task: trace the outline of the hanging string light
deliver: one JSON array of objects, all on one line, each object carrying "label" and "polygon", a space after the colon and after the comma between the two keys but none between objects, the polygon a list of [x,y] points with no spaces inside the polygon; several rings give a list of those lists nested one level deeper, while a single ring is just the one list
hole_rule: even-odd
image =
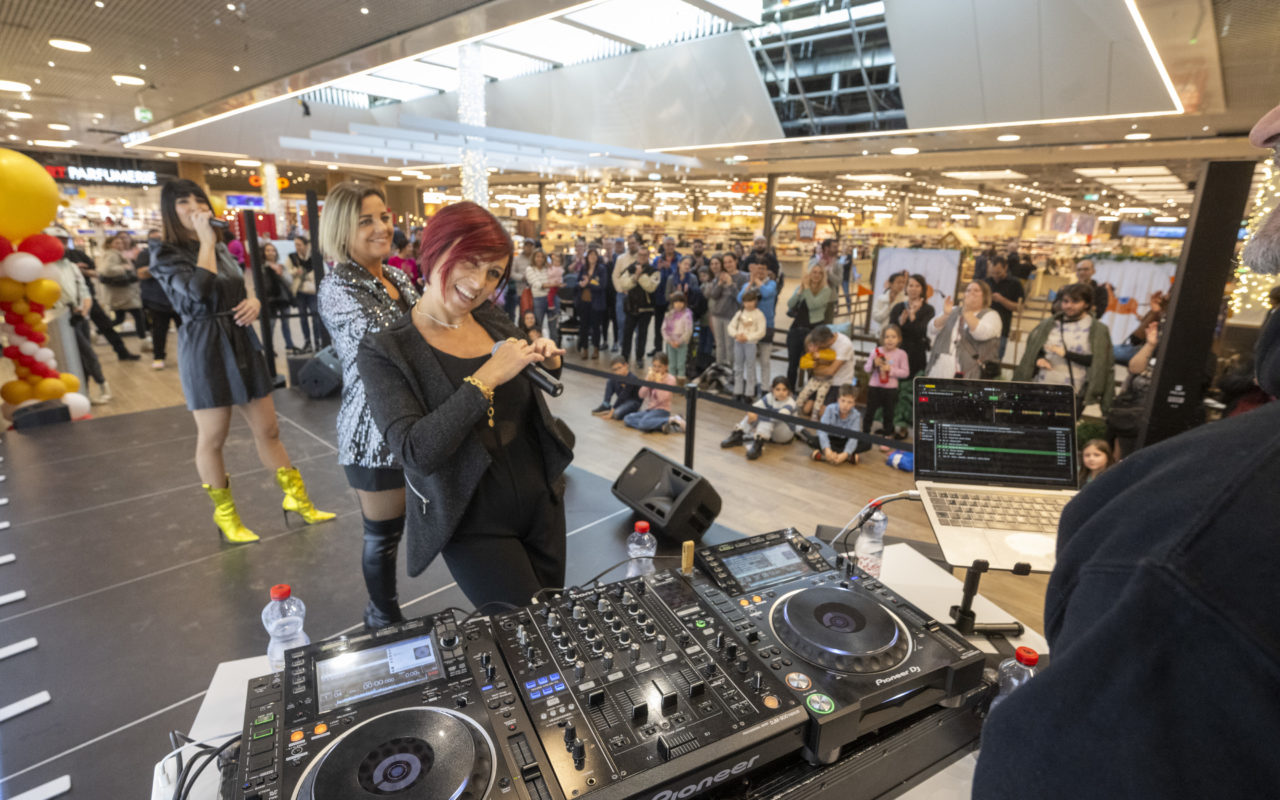
[{"label": "hanging string light", "polygon": [[[484,127],[486,123],[485,88],[486,77],[483,71],[482,52],[479,45],[474,43],[459,47],[458,121],[463,124]],[[482,143],[469,139],[462,152],[461,167],[462,193],[464,198],[483,205],[488,205],[488,172]]]},{"label": "hanging string light", "polygon": [[[1256,273],[1245,263],[1239,261],[1235,273],[1235,288],[1231,296],[1230,305],[1233,314],[1256,309],[1270,309],[1269,292],[1280,280],[1280,276]],[[1246,226],[1246,241],[1253,236],[1262,223],[1280,204],[1280,171],[1277,167],[1276,160],[1272,157],[1263,162],[1263,176],[1255,193],[1253,205]]]}]

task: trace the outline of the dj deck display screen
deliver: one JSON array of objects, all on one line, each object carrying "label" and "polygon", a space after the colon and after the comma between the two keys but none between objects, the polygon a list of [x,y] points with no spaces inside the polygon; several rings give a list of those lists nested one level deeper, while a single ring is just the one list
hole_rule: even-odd
[{"label": "dj deck display screen", "polygon": [[1076,455],[1072,447],[1075,419],[1070,394],[1064,395],[1055,387],[1039,387],[1021,384],[935,388],[917,383],[915,466],[917,480],[981,479],[1006,484],[1060,485],[1064,488],[1076,488]]},{"label": "dj deck display screen", "polygon": [[757,587],[776,582],[780,579],[806,573],[809,569],[808,565],[798,556],[790,545],[786,543],[723,558],[723,565],[735,578],[744,590],[749,591]]},{"label": "dj deck display screen", "polygon": [[318,689],[318,713],[324,713],[335,708],[371,698],[440,677],[441,673],[431,636],[427,636],[391,643],[383,647],[341,654],[316,662],[316,677]]}]

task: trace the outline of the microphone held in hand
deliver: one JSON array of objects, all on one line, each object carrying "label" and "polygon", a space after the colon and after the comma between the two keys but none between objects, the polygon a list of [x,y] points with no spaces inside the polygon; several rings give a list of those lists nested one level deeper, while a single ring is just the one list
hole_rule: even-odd
[{"label": "microphone held in hand", "polygon": [[[564,391],[563,384],[548,372],[534,362],[525,366],[521,373],[525,377],[535,386],[553,397],[559,397]],[[496,342],[490,354],[496,353],[503,342]]]},{"label": "microphone held in hand", "polygon": [[229,227],[227,222],[225,220],[215,217],[209,218],[209,225],[213,228],[221,230],[225,230]]}]

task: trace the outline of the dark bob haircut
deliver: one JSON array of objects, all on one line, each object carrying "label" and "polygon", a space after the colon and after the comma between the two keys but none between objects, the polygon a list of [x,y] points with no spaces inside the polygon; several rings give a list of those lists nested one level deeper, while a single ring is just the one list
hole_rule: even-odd
[{"label": "dark bob haircut", "polygon": [[163,240],[167,243],[176,245],[195,240],[196,235],[185,226],[176,211],[176,204],[179,199],[195,196],[212,210],[213,205],[204,189],[194,182],[185,179],[168,182],[162,187],[160,201],[163,235]]},{"label": "dark bob haircut", "polygon": [[1091,307],[1093,303],[1094,295],[1093,288],[1089,284],[1077,283],[1073,283],[1061,289],[1058,296],[1068,298],[1076,302],[1084,302],[1086,306]]},{"label": "dark bob haircut", "polygon": [[424,231],[419,252],[419,262],[425,281],[430,284],[438,270],[443,280],[447,282],[454,266],[459,263],[501,262],[504,266],[499,288],[507,282],[514,253],[513,239],[494,215],[480,205],[470,201],[462,201],[444,207],[431,218]]}]

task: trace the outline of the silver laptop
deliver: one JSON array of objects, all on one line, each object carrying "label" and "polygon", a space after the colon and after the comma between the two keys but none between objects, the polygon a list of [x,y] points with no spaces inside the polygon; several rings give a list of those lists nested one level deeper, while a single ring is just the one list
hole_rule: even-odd
[{"label": "silver laptop", "polygon": [[993,569],[1012,569],[1023,561],[1041,573],[1054,569],[1057,531],[1062,508],[1075,495],[1078,481],[1074,394],[1070,385],[976,380],[916,378],[914,384],[914,477],[933,529],[948,564],[967,567],[976,559],[986,560]]}]

